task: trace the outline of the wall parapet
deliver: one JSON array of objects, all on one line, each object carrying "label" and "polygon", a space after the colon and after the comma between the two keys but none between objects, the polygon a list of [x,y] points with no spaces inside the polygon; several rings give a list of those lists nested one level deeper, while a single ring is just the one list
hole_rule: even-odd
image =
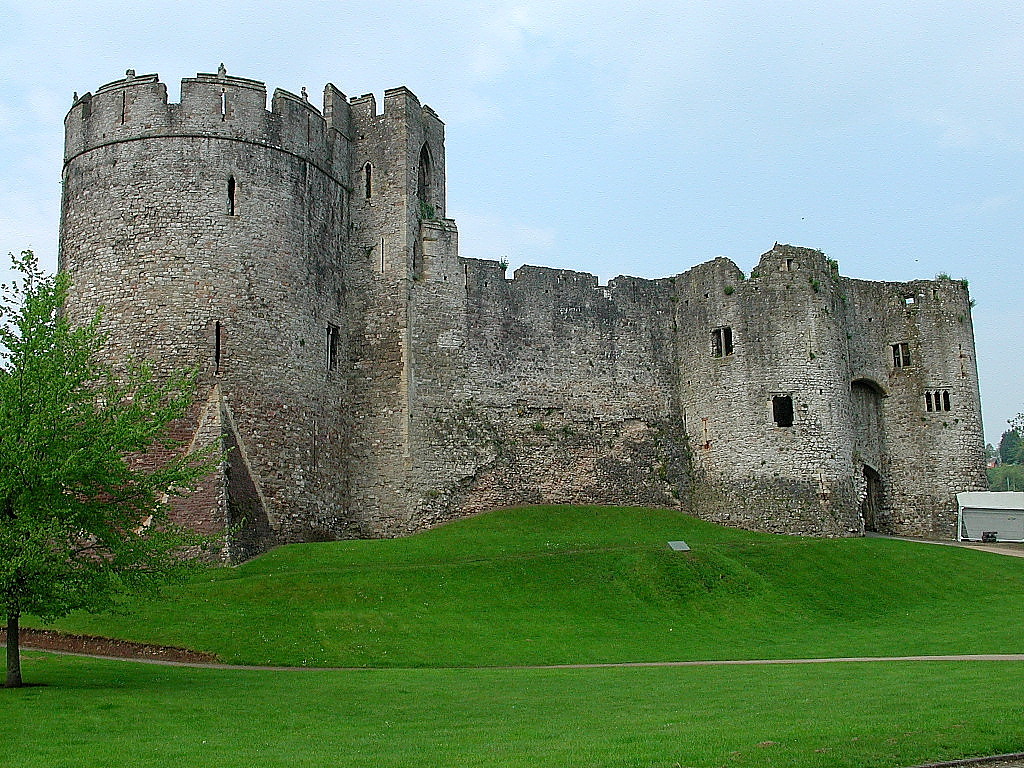
[{"label": "wall parapet", "polygon": [[[325,90],[323,112],[306,98],[277,88],[267,109],[267,87],[260,81],[227,75],[223,69],[216,74],[202,73],[181,80],[181,97],[178,103],[169,101],[167,87],[156,74],[137,75],[130,69],[124,78],[103,85],[94,92],[77,98],[65,118],[65,163],[84,152],[100,147],[127,141],[171,136],[234,140],[247,142],[285,151],[319,167],[332,176],[343,178],[347,173],[346,137],[337,127],[347,128],[349,121],[347,101],[338,89]],[[331,125],[324,116],[330,113]],[[338,104],[344,105],[340,116]]]}]

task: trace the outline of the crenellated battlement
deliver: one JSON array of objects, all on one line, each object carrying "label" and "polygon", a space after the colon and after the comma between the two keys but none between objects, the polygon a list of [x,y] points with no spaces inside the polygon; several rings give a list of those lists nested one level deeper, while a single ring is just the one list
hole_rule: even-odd
[{"label": "crenellated battlement", "polygon": [[443,127],[444,123],[430,106],[421,104],[416,94],[404,86],[385,89],[383,110],[378,113],[376,96],[372,93],[364,94],[349,99],[353,123],[366,127],[379,119],[397,119],[404,120],[411,117],[420,119],[434,128]]},{"label": "crenellated battlement", "polygon": [[168,101],[167,87],[156,74],[137,75],[130,69],[124,78],[102,85],[94,94],[88,93],[76,99],[65,119],[65,162],[95,148],[121,142],[168,137],[199,137],[247,142],[282,150],[308,161],[333,176],[344,178],[347,174],[347,151],[343,144],[349,140],[350,115],[346,97],[332,85],[325,87],[323,112],[312,104],[305,93],[297,95],[281,89],[275,89],[268,111],[266,85],[260,81],[228,75],[222,67],[218,73],[201,73],[181,81],[181,97],[178,103]]}]

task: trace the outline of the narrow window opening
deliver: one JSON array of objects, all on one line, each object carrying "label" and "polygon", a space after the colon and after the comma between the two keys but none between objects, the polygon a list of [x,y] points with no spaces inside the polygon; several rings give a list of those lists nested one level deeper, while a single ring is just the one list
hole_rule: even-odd
[{"label": "narrow window opening", "polygon": [[911,361],[908,343],[899,343],[890,345],[892,350],[893,364],[895,368],[901,368],[911,366]]},{"label": "narrow window opening", "polygon": [[227,110],[227,100],[226,91],[222,89],[220,96],[220,112],[222,120],[226,120]]},{"label": "narrow window opening", "polygon": [[215,374],[219,375],[221,371],[222,339],[222,335],[221,322],[216,320],[215,325],[214,350]]},{"label": "narrow window opening", "polygon": [[904,301],[905,305],[909,306],[916,303],[916,298],[914,295],[904,296]]},{"label": "narrow window opening", "polygon": [[776,425],[780,427],[792,427],[794,422],[794,410],[792,397],[788,395],[777,395],[772,397],[772,409],[773,419]]},{"label": "narrow window opening", "polygon": [[127,94],[126,91],[122,91],[122,101],[120,119],[121,124],[124,124],[126,121],[126,116],[127,102],[126,98]]},{"label": "narrow window opening", "polygon": [[785,271],[793,271],[794,259],[790,258],[786,258],[785,263]]},{"label": "narrow window opening", "polygon": [[425,143],[420,152],[417,183],[417,195],[421,211],[424,218],[433,218],[435,214],[430,197],[432,186],[432,162],[428,148]]},{"label": "narrow window opening", "polygon": [[371,163],[367,162],[364,167],[364,182],[365,186],[364,193],[367,200],[371,199],[373,190],[372,185],[372,167]]},{"label": "narrow window opening", "polygon": [[311,118],[307,113],[307,144],[312,143],[311,130]]},{"label": "narrow window opening", "polygon": [[716,358],[720,358],[732,355],[734,350],[731,327],[720,327],[713,330],[711,338],[712,344],[712,355]]},{"label": "narrow window opening", "polygon": [[950,391],[945,389],[925,391],[926,410],[929,412],[947,412],[951,410],[951,398]]},{"label": "narrow window opening", "polygon": [[385,269],[385,240],[382,236],[380,242],[381,266],[381,272],[384,273]]},{"label": "narrow window opening", "polygon": [[340,335],[338,326],[331,324],[327,324],[327,370],[331,371],[337,369],[339,340]]},{"label": "narrow window opening", "polygon": [[227,187],[227,211],[228,215],[235,215],[236,211],[236,184],[234,176],[229,176]]},{"label": "narrow window opening", "polygon": [[82,102],[82,119],[85,120],[89,119],[91,116],[91,98],[84,98]]}]

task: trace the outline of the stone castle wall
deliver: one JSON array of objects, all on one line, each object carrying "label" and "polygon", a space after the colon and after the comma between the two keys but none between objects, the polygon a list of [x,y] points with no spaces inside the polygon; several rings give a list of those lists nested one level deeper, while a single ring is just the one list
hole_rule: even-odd
[{"label": "stone castle wall", "polygon": [[102,305],[113,358],[200,370],[195,415],[178,430],[188,443],[219,440],[229,449],[222,472],[202,492],[177,506],[180,519],[211,529],[233,524],[232,556],[244,557],[276,542],[342,537],[398,535],[487,508],[539,501],[676,506],[711,520],[773,531],[831,535],[859,534],[867,527],[887,532],[947,537],[953,535],[954,492],[983,487],[980,408],[967,287],[950,280],[881,283],[841,278],[836,265],[817,251],[776,245],[749,277],[723,257],[662,280],[619,277],[604,285],[587,273],[522,266],[511,279],[499,263],[460,257],[455,222],[445,218],[444,124],[406,88],[388,90],[380,113],[372,94],[349,99],[328,84],[321,110],[302,97],[276,90],[269,108],[264,84],[221,71],[183,81],[180,103],[171,103],[156,75],[128,76],[77,99],[67,117],[60,265],[74,280],[69,310],[82,319]]}]

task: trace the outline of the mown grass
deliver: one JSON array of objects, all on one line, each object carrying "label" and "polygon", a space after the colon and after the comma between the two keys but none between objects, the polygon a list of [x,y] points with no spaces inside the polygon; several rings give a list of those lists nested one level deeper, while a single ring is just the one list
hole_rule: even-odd
[{"label": "mown grass", "polygon": [[[720,527],[672,511],[591,507],[536,507],[493,512],[404,539],[325,543],[283,547],[239,567],[206,571],[158,601],[139,603],[125,616],[74,616],[57,624],[64,629],[188,647],[211,652],[230,663],[306,666],[469,666],[699,659],[1019,652],[1024,649],[1019,630],[1024,624],[1024,560],[968,550],[879,539],[826,540],[767,535]],[[693,547],[689,554],[669,551],[667,540],[684,539]]]},{"label": "mown grass", "polygon": [[28,653],[27,677],[46,686],[0,691],[0,765],[10,768],[218,766],[222,768],[329,766],[349,767],[560,768],[567,766],[640,768],[711,767],[875,768],[912,765],[939,759],[1016,751],[1024,745],[1024,662],[899,662],[751,667],[456,670],[406,669],[264,672],[171,668]]}]

